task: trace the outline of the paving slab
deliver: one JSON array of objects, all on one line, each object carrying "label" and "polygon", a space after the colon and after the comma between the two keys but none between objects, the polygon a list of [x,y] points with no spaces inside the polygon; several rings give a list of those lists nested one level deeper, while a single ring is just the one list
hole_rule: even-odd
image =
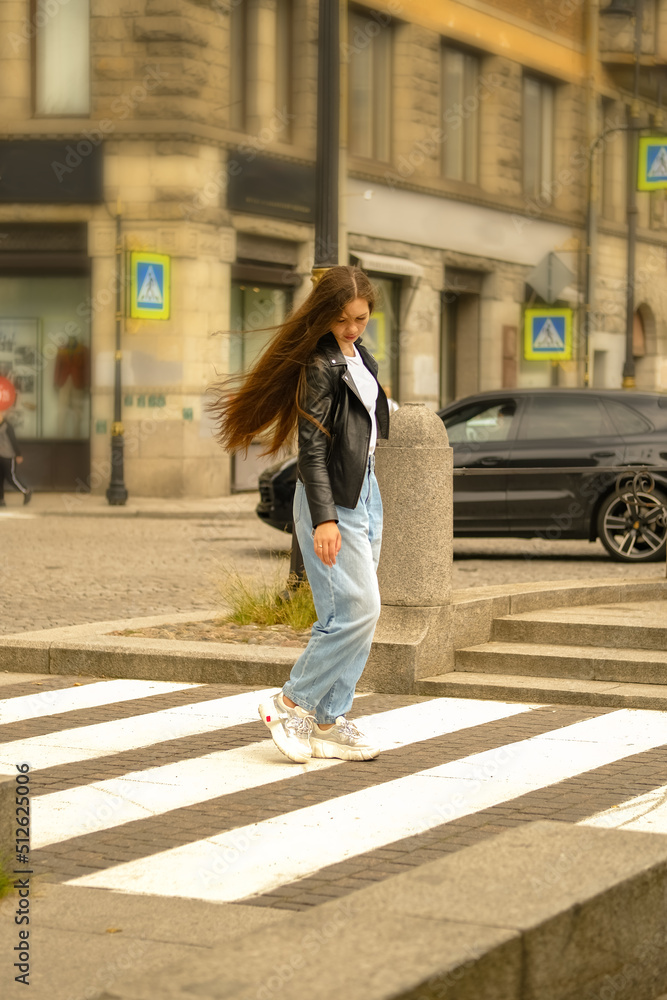
[{"label": "paving slab", "polygon": [[[31,897],[32,920],[30,930],[31,961],[29,995],[36,1000],[67,1000],[91,997],[114,984],[120,977],[140,971],[151,976],[178,959],[195,966],[204,955],[214,951],[227,954],[231,942],[240,935],[255,933],[284,921],[289,915],[283,911],[236,905],[213,904],[192,900],[180,900],[177,909],[171,902],[158,897],[140,897],[86,888],[50,884],[33,879]],[[0,901],[0,936],[4,948],[14,944],[18,929],[12,922],[17,899],[13,894]],[[7,962],[0,972],[0,993],[6,1000],[23,995],[24,987],[14,982]]]},{"label": "paving slab", "polygon": [[667,837],[579,827],[563,823],[537,822],[509,831],[452,855],[359,891],[349,898],[324,903],[309,913],[293,915],[256,933],[236,937],[228,948],[200,953],[196,964],[177,955],[173,963],[157,972],[132,971],[94,996],[102,1000],[260,1000],[289,996],[291,1000],[333,1000],[345,995],[350,1000],[394,1000],[444,996],[451,1000],[580,1000],[599,995],[613,983],[615,1000],[653,1000],[667,981]]}]

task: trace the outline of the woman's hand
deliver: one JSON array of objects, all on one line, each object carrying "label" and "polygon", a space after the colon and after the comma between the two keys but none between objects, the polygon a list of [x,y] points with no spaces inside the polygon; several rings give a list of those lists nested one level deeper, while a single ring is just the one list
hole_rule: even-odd
[{"label": "woman's hand", "polygon": [[326,521],[317,525],[313,536],[314,542],[314,550],[319,559],[327,566],[333,566],[336,560],[336,556],[340,550],[341,546],[341,536],[336,521]]},{"label": "woman's hand", "polygon": [[16,456],[16,460],[17,464],[21,464],[23,461],[23,456]]}]

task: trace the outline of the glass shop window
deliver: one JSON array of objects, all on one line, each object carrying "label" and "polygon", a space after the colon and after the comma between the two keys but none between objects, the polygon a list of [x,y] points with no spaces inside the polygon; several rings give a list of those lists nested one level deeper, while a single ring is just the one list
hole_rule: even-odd
[{"label": "glass shop window", "polygon": [[362,341],[378,362],[378,380],[388,396],[399,402],[399,344],[398,304],[400,295],[399,283],[394,280],[370,275],[371,281],[379,290],[378,302],[375,310],[372,314],[362,337]]},{"label": "glass shop window", "polygon": [[16,403],[9,415],[19,437],[26,439],[80,440],[89,438],[90,412],[90,331],[85,312],[90,293],[89,277],[0,277],[0,374],[13,381],[17,394]]}]

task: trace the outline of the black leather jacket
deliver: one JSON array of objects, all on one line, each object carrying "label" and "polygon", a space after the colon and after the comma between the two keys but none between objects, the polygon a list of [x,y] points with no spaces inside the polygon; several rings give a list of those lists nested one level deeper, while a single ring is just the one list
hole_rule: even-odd
[{"label": "black leather jacket", "polygon": [[[327,436],[306,418],[300,417],[298,424],[298,475],[304,484],[313,526],[325,521],[338,521],[336,506],[354,508],[358,503],[366,470],[371,433],[371,419],[348,370],[346,359],[333,334],[329,332],[319,340],[313,359],[307,370],[308,391],[305,409],[325,427],[331,436]],[[378,438],[388,438],[389,413],[386,395],[379,382],[376,409]],[[358,339],[355,344],[367,368],[377,380],[378,364]]]}]

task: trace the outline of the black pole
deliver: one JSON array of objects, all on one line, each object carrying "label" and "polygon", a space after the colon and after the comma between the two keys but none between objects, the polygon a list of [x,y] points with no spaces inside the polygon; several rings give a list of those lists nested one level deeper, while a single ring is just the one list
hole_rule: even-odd
[{"label": "black pole", "polygon": [[339,131],[340,106],[339,0],[319,0],[318,62],[317,138],[315,228],[315,245],[313,279],[315,284],[324,269],[338,264]]},{"label": "black pole", "polygon": [[125,505],[128,493],[124,483],[124,443],[122,419],[122,390],[121,373],[122,353],[121,346],[123,310],[122,258],[121,217],[119,204],[116,217],[116,303],[114,393],[114,418],[111,434],[111,471],[109,487],[106,492],[107,501],[111,505]]},{"label": "black pole", "polygon": [[[340,103],[339,0],[319,0],[318,45],[317,136],[315,227],[314,265],[312,271],[312,281],[314,286],[327,269],[338,264],[339,137]],[[291,585],[305,578],[303,559],[295,532],[293,532],[290,568]]]},{"label": "black pole", "polygon": [[627,264],[626,315],[626,346],[622,385],[623,389],[634,389],[636,385],[633,348],[635,289],[635,274],[637,211],[638,136],[639,122],[639,77],[641,54],[643,0],[635,0],[634,51],[634,76],[633,99],[630,107],[629,124],[629,153],[627,199]]}]

